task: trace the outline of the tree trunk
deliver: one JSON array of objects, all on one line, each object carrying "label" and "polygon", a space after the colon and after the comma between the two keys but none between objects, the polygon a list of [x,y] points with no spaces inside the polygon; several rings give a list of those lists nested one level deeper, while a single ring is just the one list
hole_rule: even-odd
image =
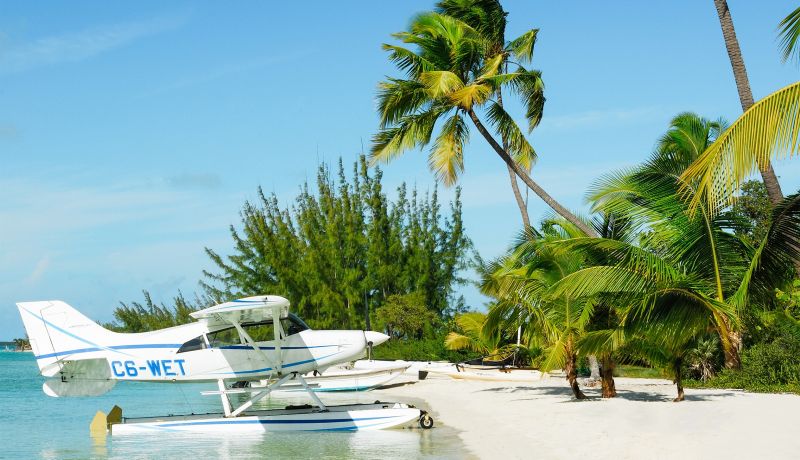
[{"label": "tree trunk", "polygon": [[717,330],[723,350],[726,368],[731,369],[741,369],[741,364],[740,351],[742,343],[741,336],[738,332],[732,330],[731,326],[728,320],[722,316],[715,314],[714,318],[717,325]]},{"label": "tree trunk", "polygon": [[[522,220],[525,228],[529,227],[530,225],[529,217],[527,209],[527,204],[524,199],[523,199],[518,186],[516,174],[512,168],[507,165],[510,179],[511,187],[521,214]],[[503,107],[502,91],[498,88],[497,95],[497,104]],[[506,137],[502,135],[503,150],[507,152],[508,150],[508,145]]]},{"label": "tree trunk", "polygon": [[468,110],[468,114],[476,127],[490,145],[501,158],[532,191],[557,213],[584,232],[587,236],[594,237],[600,236],[594,230],[550,196],[547,192],[534,182],[524,169],[515,162],[495,139],[491,135],[479,119],[473,110]]},{"label": "tree trunk", "polygon": [[601,357],[602,367],[601,375],[602,377],[602,398],[611,398],[617,396],[613,374],[615,364],[611,356],[609,355]]},{"label": "tree trunk", "polygon": [[601,378],[600,371],[600,367],[597,359],[595,355],[589,355],[588,358],[590,370],[590,379],[594,382],[599,381]]},{"label": "tree trunk", "polygon": [[566,378],[568,381],[575,398],[581,400],[587,398],[584,394],[580,389],[577,380],[577,358],[575,354],[569,353],[566,362],[565,366]]},{"label": "tree trunk", "polygon": [[525,227],[530,227],[530,222],[526,203],[520,192],[517,181],[517,177],[514,171],[511,167],[507,165],[512,189],[518,206],[520,211],[523,223]]},{"label": "tree trunk", "polygon": [[681,369],[682,367],[682,358],[677,358],[674,362],[674,366],[675,378],[674,382],[677,388],[677,396],[674,400],[674,402],[679,402],[684,400],[684,389],[682,383]]},{"label": "tree trunk", "polygon": [[[729,9],[726,0],[714,0],[726,47],[731,64],[743,112],[748,110],[754,103],[748,77]],[[770,200],[773,205],[779,203],[783,198],[782,190],[770,161],[768,158],[766,162],[759,162],[758,166]]]},{"label": "tree trunk", "polygon": [[725,358],[725,367],[731,369],[741,369],[741,359],[740,354],[742,343],[740,332],[729,330],[728,332],[728,340],[729,344],[728,349],[724,350]]}]

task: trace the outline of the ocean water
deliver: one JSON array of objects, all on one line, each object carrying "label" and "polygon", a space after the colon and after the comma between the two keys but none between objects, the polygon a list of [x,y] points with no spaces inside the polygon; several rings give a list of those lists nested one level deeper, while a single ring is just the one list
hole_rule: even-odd
[{"label": "ocean water", "polygon": [[[124,417],[220,411],[218,396],[200,396],[199,391],[215,389],[213,384],[178,384],[120,383],[110,392],[99,397],[83,398],[50,398],[41,391],[42,378],[31,353],[0,352],[0,458],[7,459],[250,459],[258,458],[285,459],[410,459],[419,458],[458,459],[466,455],[455,432],[445,427],[423,430],[417,428],[358,432],[300,433],[269,433],[245,436],[236,434],[200,435],[180,434],[92,438],[89,434],[89,423],[98,409],[107,412],[116,404],[122,408]],[[331,403],[372,402],[376,398],[368,393],[337,395]],[[282,407],[288,402],[271,398],[258,407]]]}]

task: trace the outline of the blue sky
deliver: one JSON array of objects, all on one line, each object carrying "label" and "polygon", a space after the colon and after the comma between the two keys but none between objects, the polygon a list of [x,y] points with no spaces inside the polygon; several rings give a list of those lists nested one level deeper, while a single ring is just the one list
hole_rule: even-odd
[{"label": "blue sky", "polygon": [[[259,185],[288,204],[302,182],[313,175],[319,161],[354,160],[376,130],[375,85],[387,75],[397,75],[380,48],[417,13],[432,8],[432,0],[392,2],[238,2],[233,6],[210,2],[17,2],[5,4],[0,29],[0,339],[24,334],[14,303],[23,300],[62,299],[95,319],[107,322],[119,300],[138,300],[145,288],[159,301],[196,290],[203,268],[211,268],[203,247],[225,253],[232,247],[227,226],[236,223],[242,202],[254,198]],[[667,2],[540,2],[507,0],[510,38],[533,27],[540,29],[533,65],[544,73],[547,99],[544,121],[530,138],[540,156],[532,175],[554,196],[572,209],[585,210],[584,191],[598,175],[644,160],[672,116],[685,110],[733,121],[741,111],[713,2],[691,0]],[[520,219],[509,188],[506,170],[476,132],[466,154],[466,173],[462,178],[465,225],[482,256],[489,258],[501,253],[519,229]],[[798,66],[779,62],[775,26],[797,4],[789,1],[755,2],[729,1],[756,99],[798,79]],[[412,152],[384,167],[387,190],[405,181],[425,190],[435,185],[422,152]],[[775,164],[786,193],[798,190],[800,162]],[[531,194],[531,218],[540,219],[548,209]],[[469,303],[479,309],[483,300],[472,287],[463,289]]]}]

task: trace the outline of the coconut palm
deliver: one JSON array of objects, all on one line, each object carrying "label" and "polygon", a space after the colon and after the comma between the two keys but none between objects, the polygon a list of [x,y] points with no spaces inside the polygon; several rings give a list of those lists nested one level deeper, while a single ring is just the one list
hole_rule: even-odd
[{"label": "coconut palm", "polygon": [[587,298],[547,297],[548,290],[563,277],[579,269],[582,263],[582,258],[579,252],[557,254],[548,249],[548,243],[586,235],[566,221],[553,221],[546,224],[542,233],[528,226],[510,254],[492,262],[482,269],[481,292],[497,299],[497,303],[490,309],[483,331],[496,331],[522,324],[527,344],[544,348],[545,359],[540,367],[543,372],[562,367],[574,396],[578,399],[586,399],[577,382],[578,352],[577,344],[585,332],[593,311],[594,304]]},{"label": "coconut palm", "polygon": [[719,334],[727,367],[738,367],[740,340],[738,329],[738,313],[754,298],[766,299],[792,277],[791,262],[800,260],[800,228],[797,216],[800,200],[793,196],[782,201],[774,210],[770,229],[757,248],[750,247],[733,233],[738,223],[729,216],[711,215],[704,204],[694,216],[687,204],[694,197],[678,194],[681,185],[691,192],[695,190],[691,184],[681,184],[679,178],[684,167],[692,162],[724,127],[724,123],[708,121],[691,114],[681,114],[673,120],[671,128],[661,140],[652,158],[640,167],[604,178],[594,189],[592,196],[596,207],[630,219],[642,232],[640,245],[603,238],[579,238],[558,243],[562,252],[599,253],[588,260],[605,257],[608,263],[587,267],[567,276],[552,288],[552,294],[578,298],[603,294],[615,299],[623,324],[647,328],[649,344],[656,340],[674,357],[684,356],[681,348],[710,326]]},{"label": "coconut palm", "polygon": [[[747,113],[753,105],[754,101],[746,70],[728,6],[727,0],[714,0],[726,47],[733,72],[743,111]],[[756,150],[750,152],[761,175],[772,203],[777,204],[783,197],[780,185],[769,158],[767,151]],[[772,114],[781,114],[776,109]]]},{"label": "coconut palm", "polygon": [[[599,376],[602,397],[609,398],[617,396],[613,374],[616,363],[613,355],[625,342],[625,334],[620,328],[621,324],[619,315],[613,299],[599,294],[595,300],[594,312],[588,326],[589,331],[578,345],[580,353],[590,356],[597,356],[602,369]],[[636,236],[632,231],[631,222],[617,215],[605,213],[599,213],[592,221],[592,225],[600,236],[608,239],[629,242],[633,242]],[[601,254],[598,259],[596,254],[585,253],[584,258],[584,266],[597,265],[604,265],[607,261]]]},{"label": "coconut palm", "polygon": [[[379,84],[378,102],[380,117],[380,130],[373,138],[371,157],[373,161],[389,161],[409,149],[432,145],[428,158],[430,168],[445,185],[453,184],[464,169],[463,149],[469,138],[468,119],[510,169],[555,211],[588,234],[592,234],[592,229],[555,200],[530,177],[527,171],[536,158],[536,153],[513,118],[494,97],[504,86],[522,99],[530,131],[540,120],[543,102],[543,85],[540,72],[524,68],[519,60],[530,60],[536,33],[529,32],[507,43],[502,52],[487,60],[492,43],[477,30],[461,20],[440,13],[426,13],[415,17],[408,31],[393,36],[414,48],[384,44],[391,60],[406,74],[404,78],[391,78]],[[516,58],[513,71],[507,73],[503,67],[508,55]],[[488,126],[480,119],[479,112],[487,118]],[[438,125],[439,131],[434,140],[434,133]],[[505,139],[506,148],[500,145]]]},{"label": "coconut palm", "polygon": [[[490,60],[499,54],[503,56],[502,68],[506,71],[511,54],[505,52],[505,32],[507,12],[503,10],[502,6],[498,0],[442,0],[437,5],[437,12],[453,17],[464,22],[482,34],[489,44],[486,51],[485,60]],[[524,226],[529,226],[530,222],[527,207],[527,203],[520,192],[516,174],[512,168],[507,165],[512,191],[520,211]],[[499,87],[496,94],[498,104],[503,107],[502,91]],[[533,29],[527,33],[533,37],[532,48],[539,29]],[[501,136],[503,149],[508,150],[508,140],[505,136]],[[542,116],[541,107],[535,116],[537,125]],[[526,55],[515,57],[524,61],[528,60]]]},{"label": "coconut palm", "polygon": [[[712,315],[726,355],[726,364],[730,367],[739,367],[740,337],[735,327],[737,316],[721,307],[727,298],[736,292],[741,275],[747,268],[747,246],[731,232],[738,225],[727,216],[713,216],[706,212],[699,212],[693,216],[689,211],[688,202],[692,197],[679,194],[681,184],[678,177],[714,140],[725,125],[721,122],[713,122],[685,112],[672,119],[670,128],[660,141],[651,159],[641,167],[604,177],[594,188],[591,195],[595,208],[628,219],[634,228],[647,231],[642,238],[642,248],[633,244],[605,239],[587,243],[588,247],[605,249],[601,253],[610,263],[588,268],[586,273],[608,271],[615,276],[635,276],[640,284],[637,296],[651,303],[664,296],[672,297],[676,291],[682,296],[692,296]],[[627,267],[623,255],[642,264],[640,257],[645,257],[654,266],[644,267],[645,273],[638,273],[640,266]],[[690,184],[686,190],[692,191]]]}]

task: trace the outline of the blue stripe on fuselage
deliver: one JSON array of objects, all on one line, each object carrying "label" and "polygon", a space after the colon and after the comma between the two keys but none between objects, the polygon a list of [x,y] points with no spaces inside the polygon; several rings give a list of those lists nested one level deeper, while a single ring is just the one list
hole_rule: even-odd
[{"label": "blue stripe on fuselage", "polygon": [[[267,368],[256,369],[247,371],[229,372],[214,373],[213,375],[226,375],[231,374],[235,375],[244,374],[250,374],[269,371],[274,369],[271,367],[265,367]],[[339,354],[339,352],[328,355],[319,358],[300,361],[291,363],[282,364],[282,368],[286,368],[308,363],[323,359]]]},{"label": "blue stripe on fuselage", "polygon": [[[320,345],[318,346],[282,346],[281,349],[310,349],[315,348],[336,347],[340,345]],[[226,346],[216,347],[213,348],[226,349],[241,349],[252,350],[253,348],[249,345],[230,345]],[[275,350],[275,347],[259,346],[258,348],[262,350]]]},{"label": "blue stripe on fuselage", "polygon": [[114,351],[124,349],[179,349],[183,344],[133,344],[131,345],[121,345],[105,347],[95,347],[62,351],[41,355],[35,356],[36,359],[43,359],[52,357],[56,357],[60,355],[68,355],[92,352],[101,351]]}]

